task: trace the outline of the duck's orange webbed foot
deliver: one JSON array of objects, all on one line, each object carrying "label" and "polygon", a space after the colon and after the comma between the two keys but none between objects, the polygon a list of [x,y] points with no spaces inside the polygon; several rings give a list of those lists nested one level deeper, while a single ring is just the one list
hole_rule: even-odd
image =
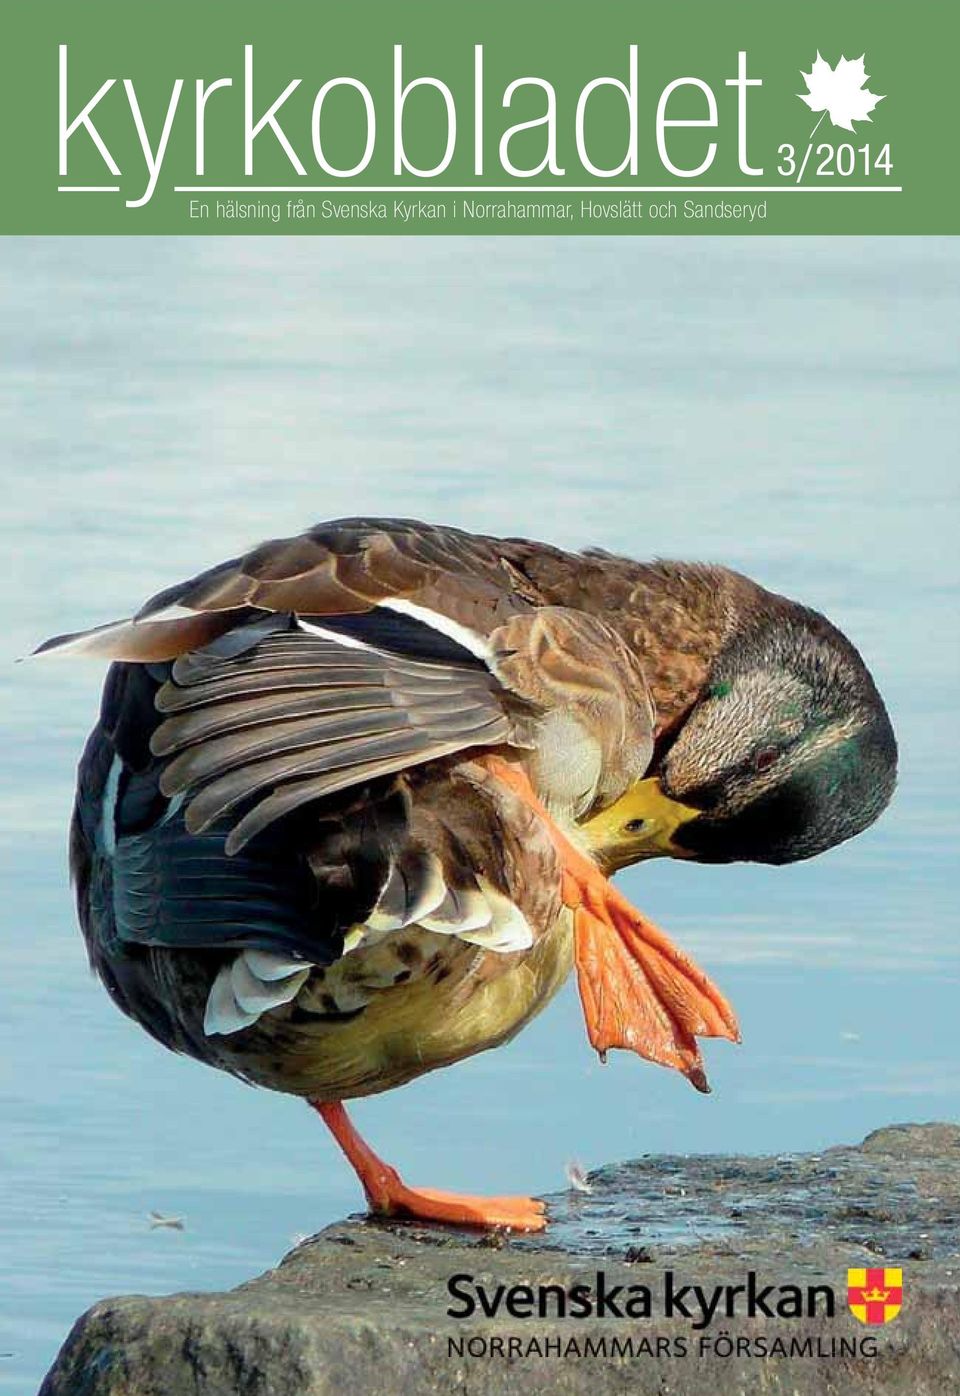
[{"label": "duck's orange webbed foot", "polygon": [[696,1037],[717,1036],[739,1041],[739,1027],[730,1005],[709,978],[652,923],[640,914],[613,886],[592,861],[572,845],[537,798],[524,772],[493,755],[483,761],[489,771],[508,786],[545,821],[563,864],[562,901],[574,914],[575,954],[579,990],[591,1045],[603,1056],[610,1047],[628,1048],[651,1060],[680,1070],[698,1090],[709,1090]]},{"label": "duck's orange webbed foot", "polygon": [[341,1102],[310,1102],[333,1134],[360,1179],[372,1213],[465,1227],[533,1232],[543,1230],[547,1223],[545,1205],[536,1199],[520,1196],[476,1197],[430,1189],[411,1188],[403,1182],[396,1170],[379,1158],[358,1133],[349,1119]]}]

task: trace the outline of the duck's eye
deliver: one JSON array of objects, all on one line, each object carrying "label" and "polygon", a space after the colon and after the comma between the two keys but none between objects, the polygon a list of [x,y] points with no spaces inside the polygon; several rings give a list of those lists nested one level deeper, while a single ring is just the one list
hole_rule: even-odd
[{"label": "duck's eye", "polygon": [[761,773],[769,769],[774,763],[780,753],[774,748],[765,748],[756,753],[754,760],[754,768],[756,772]]},{"label": "duck's eye", "polygon": [[643,819],[633,819],[626,823],[624,827],[626,832],[634,832],[639,833],[645,828],[647,821]]}]

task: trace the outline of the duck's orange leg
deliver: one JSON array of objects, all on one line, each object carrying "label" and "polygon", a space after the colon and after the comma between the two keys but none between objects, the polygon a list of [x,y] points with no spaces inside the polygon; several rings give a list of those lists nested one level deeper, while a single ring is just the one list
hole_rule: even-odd
[{"label": "duck's orange leg", "polygon": [[460,1226],[535,1232],[546,1228],[545,1205],[536,1199],[520,1196],[479,1197],[406,1186],[394,1168],[382,1161],[361,1137],[351,1122],[341,1102],[322,1102],[310,1100],[310,1104],[323,1119],[360,1179],[371,1210],[375,1214],[401,1217]]},{"label": "duck's orange leg", "polygon": [[572,845],[537,798],[524,771],[493,755],[482,761],[493,776],[509,786],[545,822],[563,865],[562,901],[574,912],[575,956],[579,990],[590,1042],[602,1056],[612,1047],[628,1048],[651,1060],[681,1070],[698,1090],[709,1091],[696,1036],[721,1036],[738,1042],[739,1031],[734,1013],[724,997],[701,970],[614,888],[593,862]]}]

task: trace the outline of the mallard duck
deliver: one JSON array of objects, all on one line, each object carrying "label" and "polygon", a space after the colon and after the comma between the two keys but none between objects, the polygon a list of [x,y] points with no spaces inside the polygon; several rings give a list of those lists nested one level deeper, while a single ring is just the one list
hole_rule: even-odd
[{"label": "mallard duck", "polygon": [[739,1038],[734,1012],[709,978],[614,889],[609,874],[654,855],[706,862],[786,863],[810,857],[864,830],[888,804],[896,777],[896,743],[885,707],[857,650],[827,619],[719,565],[645,562],[401,520],[344,519],[265,545],[154,596],[134,618],[48,641],[39,651],[111,659],[100,716],[80,761],[70,855],[79,913],[93,966],[117,1005],[164,1044],[259,1085],[303,1097],[321,1114],[359,1176],[372,1211],[458,1224],[540,1230],[544,1206],[529,1197],[478,1198],[409,1187],[355,1132],[342,1102],[388,1089],[509,1039],[545,1005],[575,965],[589,1039],[601,1054],[616,1046],[677,1069],[707,1090],[698,1037]]}]

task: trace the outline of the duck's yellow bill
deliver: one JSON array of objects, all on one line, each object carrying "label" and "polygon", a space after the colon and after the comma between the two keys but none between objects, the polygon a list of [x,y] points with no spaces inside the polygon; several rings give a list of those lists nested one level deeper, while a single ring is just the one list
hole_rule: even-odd
[{"label": "duck's yellow bill", "polygon": [[660,856],[685,857],[687,852],[675,843],[674,836],[678,829],[703,813],[701,809],[676,801],[665,794],[657,777],[648,777],[632,785],[619,800],[579,826],[592,855],[610,872],[645,858]]}]

